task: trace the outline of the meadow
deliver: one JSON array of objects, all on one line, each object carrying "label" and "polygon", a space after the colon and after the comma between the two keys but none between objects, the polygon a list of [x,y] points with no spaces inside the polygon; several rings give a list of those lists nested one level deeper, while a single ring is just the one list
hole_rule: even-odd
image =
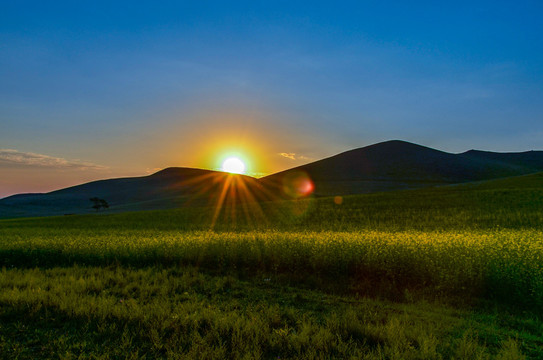
[{"label": "meadow", "polygon": [[190,207],[173,210],[2,220],[0,224],[0,356],[7,359],[56,358],[156,358],[263,359],[334,358],[373,359],[543,359],[543,173],[481,183],[333,198],[315,198],[247,204],[227,204],[219,213],[214,207]]}]

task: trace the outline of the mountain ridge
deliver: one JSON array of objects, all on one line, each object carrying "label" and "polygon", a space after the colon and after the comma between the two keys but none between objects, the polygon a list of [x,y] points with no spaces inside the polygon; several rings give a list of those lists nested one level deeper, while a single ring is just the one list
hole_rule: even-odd
[{"label": "mountain ridge", "polygon": [[350,150],[333,156],[267,176],[262,181],[278,186],[293,172],[303,172],[314,181],[316,193],[322,195],[340,195],[344,193],[357,193],[370,192],[435,185],[443,185],[519,175],[543,171],[543,152],[501,153],[492,153],[468,152],[455,154],[400,140],[388,141]]}]

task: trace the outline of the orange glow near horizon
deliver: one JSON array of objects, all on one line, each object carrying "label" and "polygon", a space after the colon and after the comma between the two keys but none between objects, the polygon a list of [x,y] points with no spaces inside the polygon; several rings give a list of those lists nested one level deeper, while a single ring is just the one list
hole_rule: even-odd
[{"label": "orange glow near horizon", "polygon": [[161,155],[158,162],[150,152],[142,152],[139,158],[160,168],[172,166],[189,167],[210,170],[221,171],[223,162],[229,157],[237,157],[246,164],[245,175],[257,178],[269,175],[310,162],[314,157],[312,143],[325,144],[327,140],[321,138],[310,129],[294,129],[287,123],[288,119],[280,110],[276,112],[270,110],[260,111],[249,108],[220,108],[200,109],[193,113],[171,114],[171,121],[167,127],[150,129],[151,138],[149,142],[158,144],[152,151]]},{"label": "orange glow near horizon", "polygon": [[206,147],[201,151],[198,162],[202,164],[204,168],[215,170],[248,175],[254,177],[258,177],[262,175],[262,169],[270,167],[265,160],[264,151],[248,139],[236,139],[234,136],[232,140],[224,138],[213,141],[206,142]]},{"label": "orange glow near horizon", "polygon": [[[281,114],[259,112],[249,109],[240,109],[226,109],[204,110],[200,112],[183,116],[183,121],[171,128],[160,131],[160,135],[168,134],[160,139],[166,144],[176,144],[170,148],[162,150],[163,154],[176,154],[176,160],[171,161],[182,165],[211,170],[222,170],[223,162],[230,157],[237,157],[246,165],[244,174],[256,178],[275,173],[302,164],[304,160],[283,157],[281,153],[292,153],[297,152],[296,148],[314,138],[310,136],[310,132],[300,134],[292,131],[285,125]],[[179,133],[184,140],[179,141]],[[167,140],[172,138],[176,140],[171,142]]]}]

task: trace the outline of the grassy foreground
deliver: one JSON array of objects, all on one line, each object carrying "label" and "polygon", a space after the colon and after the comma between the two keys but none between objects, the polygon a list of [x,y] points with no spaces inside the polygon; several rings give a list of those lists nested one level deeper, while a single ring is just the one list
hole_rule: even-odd
[{"label": "grassy foreground", "polygon": [[199,208],[106,215],[6,220],[0,222],[0,354],[1,358],[246,358],[461,359],[543,359],[543,175],[534,175],[479,184],[349,197],[313,199],[224,208],[214,223],[215,208]]}]

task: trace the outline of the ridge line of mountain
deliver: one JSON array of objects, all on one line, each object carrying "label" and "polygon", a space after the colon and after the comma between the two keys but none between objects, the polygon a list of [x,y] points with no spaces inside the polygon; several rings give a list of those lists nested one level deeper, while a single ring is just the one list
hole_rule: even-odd
[{"label": "ridge line of mountain", "polygon": [[[232,178],[225,172],[195,168],[169,167],[148,175],[97,180],[44,193],[16,194],[0,199],[0,217],[12,214],[16,216],[31,216],[28,214],[57,214],[89,211],[89,198],[97,197],[107,199],[112,208],[134,209],[138,210],[165,208],[195,204],[208,204],[221,196],[238,197],[245,192],[248,201],[305,196],[311,192],[316,196],[332,196],[386,191],[479,181],[522,175],[543,171],[543,151],[533,151],[503,153],[475,150],[455,154],[400,140],[391,140],[343,152],[314,162],[287,169],[258,179],[243,174]],[[227,195],[224,190],[227,186],[231,187]]]}]

